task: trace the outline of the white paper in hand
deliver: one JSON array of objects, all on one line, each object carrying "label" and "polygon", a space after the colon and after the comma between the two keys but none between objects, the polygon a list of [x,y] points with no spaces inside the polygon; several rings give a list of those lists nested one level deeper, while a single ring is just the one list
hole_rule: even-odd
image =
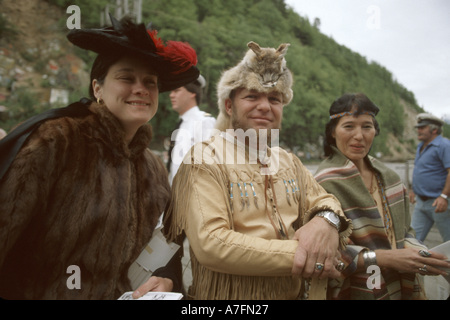
[{"label": "white paper in hand", "polygon": [[181,293],[169,292],[149,292],[141,297],[137,299],[132,298],[132,291],[128,291],[130,292],[125,292],[122,296],[117,299],[119,300],[181,300],[183,296]]}]

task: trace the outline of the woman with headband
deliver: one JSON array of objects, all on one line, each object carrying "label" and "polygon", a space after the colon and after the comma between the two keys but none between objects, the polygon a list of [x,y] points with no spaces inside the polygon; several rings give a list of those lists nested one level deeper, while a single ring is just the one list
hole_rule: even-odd
[{"label": "woman with headband", "polygon": [[356,300],[389,299],[426,299],[419,275],[446,275],[439,267],[450,267],[444,256],[431,252],[414,238],[414,232],[410,227],[409,197],[399,175],[369,154],[374,138],[381,132],[376,117],[380,109],[364,94],[345,94],[332,103],[329,111],[330,119],[326,126],[326,138],[324,144],[325,159],[320,165],[315,175],[316,180],[330,193],[338,198],[347,217],[352,220],[353,230],[349,243],[342,253],[342,261],[346,264],[341,278],[328,281],[328,299],[352,299]]}]

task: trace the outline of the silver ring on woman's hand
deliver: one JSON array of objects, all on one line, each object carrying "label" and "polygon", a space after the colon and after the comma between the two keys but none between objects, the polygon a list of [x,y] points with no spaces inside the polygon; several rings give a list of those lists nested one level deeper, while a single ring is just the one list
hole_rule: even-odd
[{"label": "silver ring on woman's hand", "polygon": [[419,252],[419,256],[420,255],[423,257],[430,257],[431,255],[431,253],[425,250],[419,250],[418,254]]},{"label": "silver ring on woman's hand", "polygon": [[420,272],[421,271],[427,273],[428,272],[427,267],[427,265],[422,266],[424,267],[420,267],[418,268]]},{"label": "silver ring on woman's hand", "polygon": [[320,263],[316,263],[315,265],[315,269],[318,271],[322,271],[324,268],[324,264]]},{"label": "silver ring on woman's hand", "polygon": [[344,270],[345,266],[344,262],[340,261],[342,262],[340,262],[334,267],[338,270],[336,271],[342,272]]}]

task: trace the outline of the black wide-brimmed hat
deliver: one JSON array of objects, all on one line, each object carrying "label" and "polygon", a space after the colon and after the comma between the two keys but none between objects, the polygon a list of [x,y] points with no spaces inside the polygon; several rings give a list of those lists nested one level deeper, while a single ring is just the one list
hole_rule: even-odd
[{"label": "black wide-brimmed hat", "polygon": [[77,46],[81,48],[95,52],[101,55],[122,54],[132,56],[140,57],[148,61],[149,65],[158,73],[158,78],[160,82],[160,92],[169,91],[187,84],[197,79],[199,75],[199,71],[196,66],[197,62],[197,56],[195,51],[187,42],[173,41],[169,41],[165,45],[161,39],[157,37],[157,31],[153,30],[147,29],[144,24],[135,24],[129,19],[123,19],[119,21],[110,15],[112,26],[99,29],[72,29],[67,36],[68,40]]}]

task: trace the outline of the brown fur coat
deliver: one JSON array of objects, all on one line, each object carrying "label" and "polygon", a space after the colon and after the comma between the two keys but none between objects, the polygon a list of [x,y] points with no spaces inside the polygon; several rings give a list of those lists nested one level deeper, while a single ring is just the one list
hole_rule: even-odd
[{"label": "brown fur coat", "polygon": [[[45,122],[30,137],[19,153],[0,185],[0,297],[8,299],[117,299],[123,292],[131,290],[127,274],[128,269],[150,238],[158,219],[170,199],[170,189],[165,168],[161,160],[151,153],[148,147],[151,137],[151,128],[149,124],[141,127],[129,146],[124,141],[124,133],[117,119],[103,106],[93,103],[89,108],[94,113],[84,118],[61,118]],[[67,281],[73,272],[68,273],[67,268],[73,264],[80,268],[81,289],[68,289]]]}]

